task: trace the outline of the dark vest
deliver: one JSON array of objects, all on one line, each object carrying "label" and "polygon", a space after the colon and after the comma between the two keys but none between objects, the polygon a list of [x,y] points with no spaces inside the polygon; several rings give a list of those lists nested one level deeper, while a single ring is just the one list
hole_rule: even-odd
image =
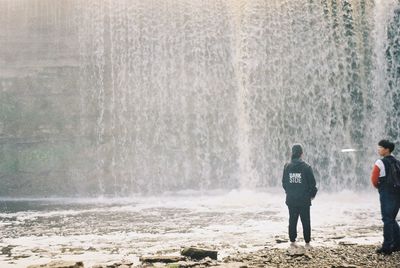
[{"label": "dark vest", "polygon": [[381,159],[384,165],[385,169],[385,176],[383,177],[379,177],[379,191],[383,191],[382,190],[390,192],[395,192],[394,188],[392,184],[387,183],[387,174],[389,174],[390,170],[390,166],[389,162],[395,160],[394,156],[392,154]]}]

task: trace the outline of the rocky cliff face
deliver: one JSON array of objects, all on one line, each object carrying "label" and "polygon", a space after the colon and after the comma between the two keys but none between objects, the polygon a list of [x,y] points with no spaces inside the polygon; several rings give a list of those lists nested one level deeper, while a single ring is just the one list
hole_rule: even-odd
[{"label": "rocky cliff face", "polygon": [[78,83],[79,67],[79,55],[77,35],[77,27],[73,19],[73,1],[0,1],[0,149],[0,196],[62,194],[65,187],[69,188],[68,175],[71,156],[76,147],[76,137],[79,133],[79,123],[80,103]]}]

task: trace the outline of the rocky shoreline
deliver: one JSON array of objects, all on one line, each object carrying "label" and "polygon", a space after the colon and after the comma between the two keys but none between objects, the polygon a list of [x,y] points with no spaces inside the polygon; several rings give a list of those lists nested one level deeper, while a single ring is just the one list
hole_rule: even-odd
[{"label": "rocky shoreline", "polygon": [[236,256],[228,257],[223,261],[227,264],[237,262],[243,263],[243,267],[316,267],[346,268],[371,267],[400,267],[400,252],[396,252],[389,256],[377,255],[374,250],[379,246],[365,245],[340,245],[336,247],[318,247],[308,250],[292,251],[289,249],[264,249],[253,253],[245,254],[239,254]]},{"label": "rocky shoreline", "polygon": [[[236,253],[217,260],[207,257],[198,260],[182,256],[168,256],[163,258],[159,256],[151,256],[147,259],[142,256],[140,265],[127,261],[93,265],[92,268],[134,268],[157,267],[167,267],[172,268],[183,267],[230,267],[235,268],[258,267],[326,267],[335,268],[388,267],[400,267],[400,252],[396,252],[388,256],[379,255],[374,252],[378,245],[365,245],[344,244],[334,247],[315,247],[307,250],[303,247],[282,249],[269,247],[256,251],[248,253]],[[50,263],[42,265],[30,265],[29,268],[75,268],[90,267],[81,262],[54,261]],[[148,260],[156,260],[154,262]]]}]

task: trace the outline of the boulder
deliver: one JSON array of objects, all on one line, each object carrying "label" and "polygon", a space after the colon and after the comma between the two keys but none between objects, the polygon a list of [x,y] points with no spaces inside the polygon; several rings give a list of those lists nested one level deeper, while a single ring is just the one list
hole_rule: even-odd
[{"label": "boulder", "polygon": [[208,257],[212,259],[217,260],[217,256],[218,252],[213,250],[203,249],[191,247],[190,247],[182,250],[181,254],[184,256],[186,256],[196,260],[204,259],[204,258]]}]

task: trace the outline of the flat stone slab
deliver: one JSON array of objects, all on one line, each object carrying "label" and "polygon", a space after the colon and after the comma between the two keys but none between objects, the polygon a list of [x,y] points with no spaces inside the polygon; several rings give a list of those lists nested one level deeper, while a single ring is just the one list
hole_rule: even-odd
[{"label": "flat stone slab", "polygon": [[186,258],[182,256],[143,256],[138,259],[142,262],[150,263],[154,263],[159,262],[164,263],[170,263],[182,261],[186,260]]},{"label": "flat stone slab", "polygon": [[50,263],[38,265],[31,265],[26,268],[83,268],[84,266],[83,262],[69,261],[51,261]]}]

